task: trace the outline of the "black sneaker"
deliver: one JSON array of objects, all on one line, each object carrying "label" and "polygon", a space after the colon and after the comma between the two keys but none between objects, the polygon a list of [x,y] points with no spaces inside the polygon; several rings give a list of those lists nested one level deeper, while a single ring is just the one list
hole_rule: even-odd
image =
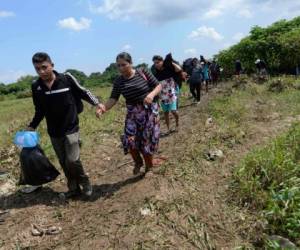
[{"label": "black sneaker", "polygon": [[80,195],[81,195],[81,191],[80,189],[76,189],[74,190],[70,190],[66,192],[63,192],[59,194],[59,197],[63,199],[67,199],[74,198]]},{"label": "black sneaker", "polygon": [[83,194],[87,197],[91,197],[93,192],[93,189],[91,184],[89,183],[84,183],[86,184],[81,184],[82,188],[82,194]]}]

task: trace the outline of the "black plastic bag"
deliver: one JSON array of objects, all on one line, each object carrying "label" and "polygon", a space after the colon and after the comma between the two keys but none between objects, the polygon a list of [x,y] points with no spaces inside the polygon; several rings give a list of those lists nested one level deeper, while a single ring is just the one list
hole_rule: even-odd
[{"label": "black plastic bag", "polygon": [[58,171],[49,160],[45,155],[43,151],[40,146],[32,148],[23,148],[20,155],[21,170],[22,170],[20,179],[19,184],[22,185],[28,184],[29,185],[41,185],[52,181],[56,179],[56,177],[60,174]]}]

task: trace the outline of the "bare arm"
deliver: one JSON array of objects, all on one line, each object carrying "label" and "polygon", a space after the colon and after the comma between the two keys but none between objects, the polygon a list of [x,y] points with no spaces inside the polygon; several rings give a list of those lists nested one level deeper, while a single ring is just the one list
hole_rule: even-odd
[{"label": "bare arm", "polygon": [[172,64],[175,70],[175,72],[181,72],[182,70],[182,68],[177,64],[173,62],[172,63]]},{"label": "bare arm", "polygon": [[111,98],[109,98],[104,105],[105,107],[105,111],[107,111],[111,109],[118,101],[118,100]]},{"label": "bare arm", "polygon": [[147,96],[144,100],[145,105],[146,104],[150,104],[152,103],[154,98],[158,95],[159,95],[162,89],[162,85],[160,84],[158,84]]},{"label": "bare arm", "polygon": [[99,119],[101,115],[111,109],[118,101],[118,100],[111,98],[109,98],[106,102],[105,104],[100,103],[97,105],[96,114],[96,115]]},{"label": "bare arm", "polygon": [[150,94],[154,97],[155,97],[160,94],[160,93],[162,89],[162,85],[160,84],[158,84],[151,93],[150,91]]}]

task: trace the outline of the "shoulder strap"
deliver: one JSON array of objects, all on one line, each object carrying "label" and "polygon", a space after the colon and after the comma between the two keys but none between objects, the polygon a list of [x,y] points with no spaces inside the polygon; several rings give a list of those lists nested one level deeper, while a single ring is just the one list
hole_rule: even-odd
[{"label": "shoulder strap", "polygon": [[141,75],[139,76],[142,76],[143,79],[147,81],[148,81],[148,79],[144,73],[142,68],[138,68],[137,70],[136,68],[137,72]]}]

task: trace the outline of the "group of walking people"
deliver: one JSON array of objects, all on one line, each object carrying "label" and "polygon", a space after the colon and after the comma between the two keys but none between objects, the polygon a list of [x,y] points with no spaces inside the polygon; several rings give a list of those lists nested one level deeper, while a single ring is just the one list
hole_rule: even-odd
[{"label": "group of walking people", "polygon": [[[190,85],[191,92],[196,100],[200,102],[200,92],[199,87],[203,82],[207,88],[210,74],[213,83],[218,79],[215,61],[209,65],[203,57],[193,61],[191,71],[186,73],[177,61],[173,59],[170,53],[164,58],[158,55],[153,57],[153,65],[150,71],[145,68],[135,68],[130,54],[123,52],[116,56],[116,63],[120,74],[114,82],[111,93],[110,98],[103,103],[88,90],[80,85],[76,78],[69,73],[59,73],[54,70],[54,65],[49,55],[41,51],[33,55],[32,62],[39,77],[32,85],[32,96],[35,109],[34,117],[28,126],[28,130],[35,130],[43,119],[46,119],[48,133],[54,149],[67,180],[68,191],[62,194],[67,198],[73,197],[82,194],[88,197],[92,195],[92,186],[88,177],[84,170],[80,157],[79,120],[78,116],[83,110],[82,100],[86,101],[95,107],[96,116],[100,117],[111,109],[118,101],[121,95],[125,98],[127,110],[122,138],[122,143],[125,154],[129,153],[134,161],[133,175],[139,174],[144,165],[146,174],[151,173],[154,166],[154,155],[158,149],[160,134],[160,119],[159,115],[160,107],[163,111],[167,129],[164,134],[179,131],[178,101],[182,82],[187,80]],[[171,128],[170,121],[170,113],[174,116],[175,127]],[[198,93],[193,93],[195,88]]]},{"label": "group of walking people", "polygon": [[216,86],[220,75],[221,69],[215,59],[211,62],[207,60],[206,60],[201,54],[200,59],[196,58],[188,59],[184,62],[184,66],[186,71],[188,74],[188,82],[190,87],[190,91],[194,100],[199,104],[200,102],[201,94],[201,90],[204,86],[206,93],[208,93],[209,87],[209,83],[211,83]]}]

